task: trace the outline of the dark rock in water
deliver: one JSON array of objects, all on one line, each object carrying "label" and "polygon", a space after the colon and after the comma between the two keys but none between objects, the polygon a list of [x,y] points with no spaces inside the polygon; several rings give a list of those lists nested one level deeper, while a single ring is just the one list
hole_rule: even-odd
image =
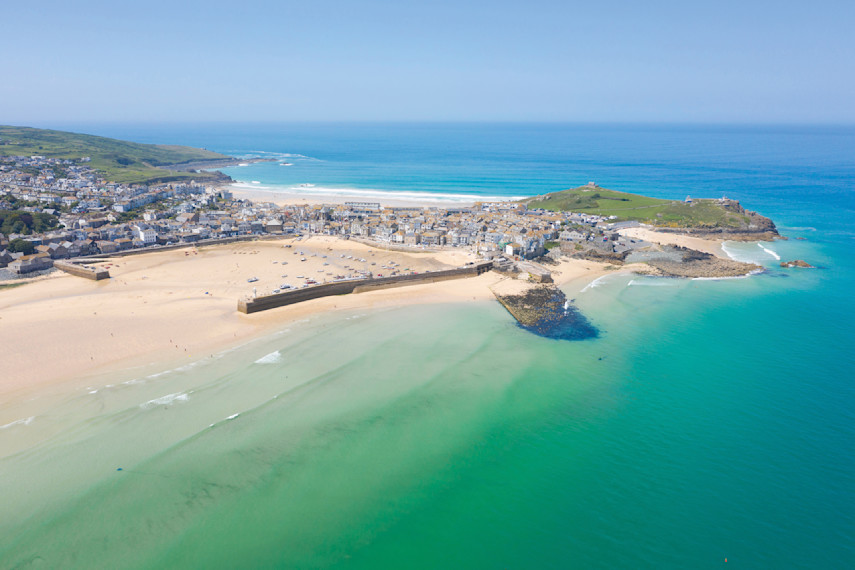
[{"label": "dark rock in water", "polygon": [[708,253],[677,246],[665,246],[662,250],[679,256],[679,261],[672,259],[651,259],[647,261],[648,265],[656,269],[660,275],[670,277],[709,278],[741,276],[764,270],[761,266],[728,259],[718,258]]},{"label": "dark rock in water", "polygon": [[802,260],[792,260],[794,261],[781,262],[780,265],[781,267],[790,268],[794,267],[807,268],[813,268],[815,267]]},{"label": "dark rock in water", "polygon": [[564,340],[581,340],[598,337],[598,331],[579,310],[569,302],[563,292],[552,286],[542,286],[531,289],[522,295],[496,295],[498,299],[518,322],[521,327],[540,336],[548,338]]}]

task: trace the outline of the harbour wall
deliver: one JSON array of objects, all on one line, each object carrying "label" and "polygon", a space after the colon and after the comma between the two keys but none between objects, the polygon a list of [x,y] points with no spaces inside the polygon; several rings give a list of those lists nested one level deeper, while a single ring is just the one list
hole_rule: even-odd
[{"label": "harbour wall", "polygon": [[72,275],[97,281],[110,278],[109,271],[105,269],[79,265],[64,261],[54,261],[54,267]]},{"label": "harbour wall", "polygon": [[247,314],[253,313],[315,299],[329,296],[363,292],[388,288],[420,284],[462,278],[475,277],[492,269],[492,262],[483,262],[455,269],[424,273],[378,278],[369,278],[341,281],[312,286],[307,288],[295,289],[251,299],[243,299],[238,302],[238,311]]},{"label": "harbour wall", "polygon": [[406,253],[437,253],[444,250],[441,248],[434,248],[418,247],[396,244],[375,241],[355,236],[350,236],[349,240],[356,242],[378,249]]}]

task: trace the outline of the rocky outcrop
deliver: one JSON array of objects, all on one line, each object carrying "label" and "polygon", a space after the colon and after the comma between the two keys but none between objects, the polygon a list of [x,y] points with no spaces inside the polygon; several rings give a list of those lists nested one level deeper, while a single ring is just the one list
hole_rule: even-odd
[{"label": "rocky outcrop", "polygon": [[682,234],[713,239],[726,239],[734,241],[773,241],[777,239],[787,239],[780,236],[772,220],[755,212],[744,209],[737,200],[722,200],[720,202],[725,210],[739,215],[746,219],[743,223],[721,227],[713,227],[705,226],[682,228],[656,227],[657,231]]},{"label": "rocky outcrop", "polygon": [[520,294],[503,295],[493,292],[499,301],[518,322],[524,328],[538,335],[554,339],[577,340],[596,337],[598,333],[597,329],[569,302],[563,292],[555,286],[547,285],[538,285]]},{"label": "rocky outcrop", "polygon": [[622,265],[630,252],[628,251],[617,253],[605,251],[594,248],[586,248],[581,250],[569,252],[566,254],[573,258],[606,263],[612,263],[618,265]]},{"label": "rocky outcrop", "polygon": [[742,276],[764,269],[759,265],[720,258],[704,252],[676,246],[668,246],[663,249],[680,254],[677,258],[664,258],[648,260],[647,264],[656,270],[657,274],[662,276],[696,278],[713,278]]},{"label": "rocky outcrop", "polygon": [[780,263],[780,267],[791,268],[795,267],[804,268],[813,268],[815,267],[806,262],[802,260],[794,260]]}]

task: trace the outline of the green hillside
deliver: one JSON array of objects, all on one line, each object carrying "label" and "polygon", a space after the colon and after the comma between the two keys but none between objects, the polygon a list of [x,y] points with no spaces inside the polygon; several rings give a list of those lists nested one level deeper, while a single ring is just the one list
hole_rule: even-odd
[{"label": "green hillside", "polygon": [[102,172],[106,180],[124,183],[140,183],[191,180],[201,181],[222,179],[224,175],[214,172],[181,172],[165,169],[164,166],[192,162],[223,160],[231,157],[207,150],[181,146],[141,144],[91,135],[24,127],[0,126],[0,156],[27,156],[38,155],[55,158],[74,159],[90,157],[91,161],[87,165]]},{"label": "green hillside", "polygon": [[530,208],[535,209],[539,208],[552,211],[568,211],[606,216],[616,216],[619,221],[633,220],[659,226],[665,226],[689,228],[722,228],[743,229],[751,223],[750,217],[736,202],[702,199],[689,202],[666,200],[610,190],[592,186],[584,186],[521,200]]}]

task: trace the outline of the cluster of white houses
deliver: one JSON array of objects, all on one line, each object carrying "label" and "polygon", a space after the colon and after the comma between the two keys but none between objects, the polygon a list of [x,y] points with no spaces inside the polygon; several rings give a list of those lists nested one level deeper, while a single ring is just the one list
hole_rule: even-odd
[{"label": "cluster of white houses", "polygon": [[[375,202],[282,206],[233,199],[227,189],[190,183],[149,186],[128,186],[102,182],[94,172],[79,163],[59,162],[67,177],[59,179],[47,172],[52,160],[32,157],[23,162],[0,162],[0,209],[4,208],[4,197],[27,201],[28,205],[21,209],[58,215],[59,229],[38,235],[0,235],[0,265],[19,273],[48,268],[53,260],[156,246],[197,242],[236,236],[323,234],[365,240],[378,245],[417,248],[468,248],[489,259],[502,255],[525,260],[543,255],[547,247],[559,242],[566,251],[592,249],[619,253],[636,245],[613,231],[620,225],[599,216],[531,209],[517,202],[492,202],[457,208],[421,207],[383,207]],[[36,252],[25,256],[3,249],[14,239],[23,239],[34,244]],[[32,174],[34,168],[42,166],[39,175]],[[57,212],[56,205],[66,206]]]}]

